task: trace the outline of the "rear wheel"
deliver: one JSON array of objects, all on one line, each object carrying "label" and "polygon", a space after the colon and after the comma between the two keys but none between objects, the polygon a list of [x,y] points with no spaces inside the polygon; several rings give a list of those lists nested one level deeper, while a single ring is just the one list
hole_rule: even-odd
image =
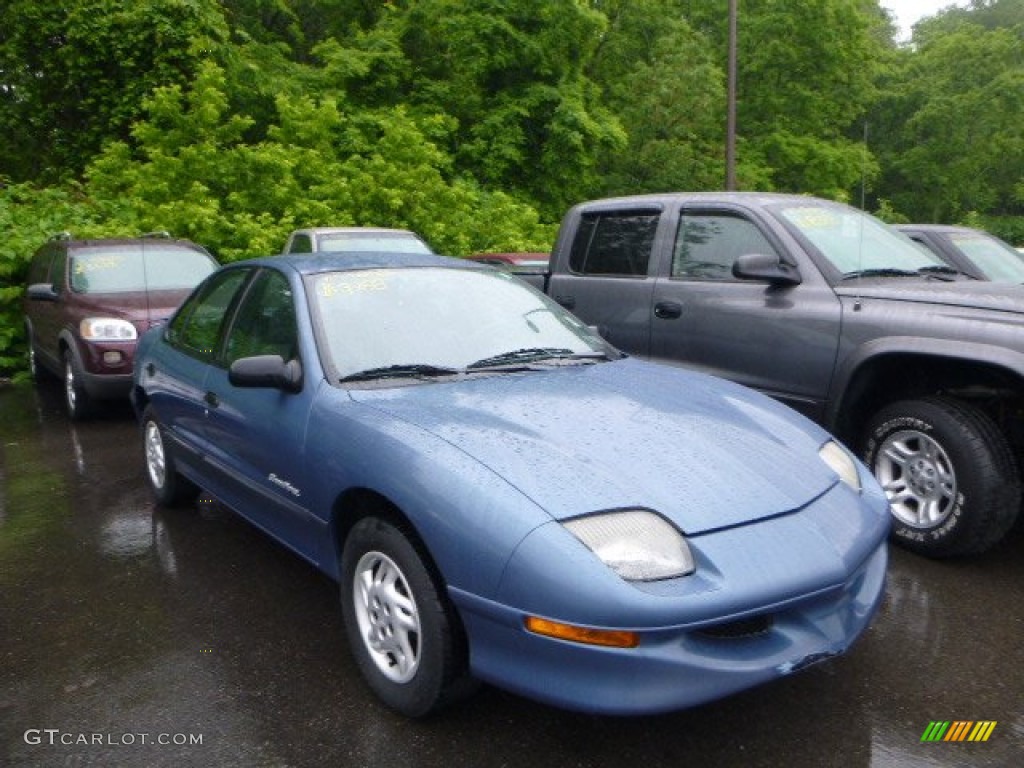
[{"label": "rear wheel", "polygon": [[897,542],[924,555],[938,557],[976,553],[988,549],[1003,537],[1017,517],[1021,490],[1020,477],[1010,445],[991,418],[975,406],[948,398],[935,397],[894,403],[881,410],[868,425],[863,458],[881,484],[889,500],[893,517],[893,537]]},{"label": "rear wheel", "polygon": [[198,493],[196,486],[186,478],[178,474],[173,454],[165,439],[165,434],[151,407],[147,407],[143,413],[142,428],[147,481],[158,503],[168,507],[178,506],[193,501]]},{"label": "rear wheel", "polygon": [[343,554],[342,605],[347,636],[361,673],[375,693],[391,708],[410,717],[421,717],[440,709],[472,689],[463,658],[461,629],[454,611],[428,569],[419,549],[401,530],[385,520],[369,517],[357,522],[346,541]]}]

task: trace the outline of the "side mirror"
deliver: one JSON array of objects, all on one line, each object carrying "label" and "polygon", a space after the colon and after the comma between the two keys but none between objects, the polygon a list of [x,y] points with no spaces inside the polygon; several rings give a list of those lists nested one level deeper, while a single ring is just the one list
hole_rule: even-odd
[{"label": "side mirror", "polygon": [[51,301],[57,301],[58,295],[52,284],[46,283],[30,284],[27,289],[27,297],[32,300]]},{"label": "side mirror", "polygon": [[302,370],[300,362],[295,358],[286,362],[280,355],[261,355],[241,358],[232,363],[229,369],[229,381],[233,386],[251,388],[274,388],[289,392],[298,392],[302,386]]},{"label": "side mirror", "polygon": [[801,283],[802,279],[796,267],[792,266],[781,261],[776,255],[755,253],[741,255],[734,263],[732,269],[733,276],[740,279],[765,281],[775,285],[796,285]]}]

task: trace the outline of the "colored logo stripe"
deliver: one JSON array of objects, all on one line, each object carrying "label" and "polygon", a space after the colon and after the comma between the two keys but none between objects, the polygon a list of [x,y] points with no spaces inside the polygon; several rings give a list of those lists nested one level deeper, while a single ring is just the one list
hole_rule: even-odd
[{"label": "colored logo stripe", "polygon": [[936,742],[940,741],[953,742],[971,741],[976,742],[988,741],[998,721],[931,721],[921,736],[921,742]]}]

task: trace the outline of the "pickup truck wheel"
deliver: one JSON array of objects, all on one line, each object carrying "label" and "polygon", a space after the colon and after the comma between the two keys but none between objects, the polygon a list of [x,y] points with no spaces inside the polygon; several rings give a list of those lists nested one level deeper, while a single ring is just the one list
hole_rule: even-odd
[{"label": "pickup truck wheel", "polygon": [[460,653],[460,626],[443,592],[427,568],[419,548],[401,530],[384,520],[369,516],[356,524],[346,540],[343,552],[342,607],[347,637],[361,673],[374,692],[391,708],[409,717],[422,717],[442,708],[467,691],[465,665]]},{"label": "pickup truck wheel", "polygon": [[158,504],[168,507],[179,506],[192,501],[198,493],[198,489],[191,481],[178,474],[174,457],[165,439],[163,429],[157,420],[151,407],[147,407],[143,414],[142,423],[143,445],[146,467],[146,475],[148,483]]},{"label": "pickup truck wheel", "polygon": [[907,548],[927,556],[940,557],[978,553],[997,543],[1013,525],[1020,503],[1021,481],[1010,445],[990,417],[976,407],[949,398],[936,397],[894,403],[882,409],[868,424],[863,457],[884,489],[891,505],[894,539]]}]

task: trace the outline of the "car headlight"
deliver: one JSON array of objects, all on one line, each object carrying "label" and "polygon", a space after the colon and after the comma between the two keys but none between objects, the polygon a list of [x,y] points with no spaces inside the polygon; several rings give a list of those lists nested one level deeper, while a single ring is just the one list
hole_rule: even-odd
[{"label": "car headlight", "polygon": [[564,526],[620,577],[630,581],[650,581],[684,576],[695,571],[695,563],[691,550],[680,532],[662,517],[648,510],[631,509],[588,515],[565,522]]},{"label": "car headlight", "polygon": [[137,330],[129,321],[117,318],[94,317],[82,320],[80,324],[80,333],[82,338],[89,341],[131,341],[137,339]]},{"label": "car headlight", "polygon": [[842,481],[858,493],[862,490],[859,474],[854,459],[837,441],[831,440],[823,445],[819,450],[819,456],[831,469],[837,473]]}]

